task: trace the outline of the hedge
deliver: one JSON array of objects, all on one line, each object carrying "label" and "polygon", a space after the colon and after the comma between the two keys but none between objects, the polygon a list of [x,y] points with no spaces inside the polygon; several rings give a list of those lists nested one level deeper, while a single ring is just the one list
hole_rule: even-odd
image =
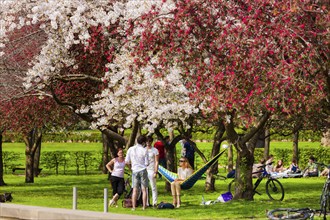
[{"label": "hedge", "polygon": [[[42,173],[53,174],[74,174],[78,175],[82,173],[85,174],[99,172],[102,162],[102,156],[101,152],[81,151],[75,151],[71,152],[67,151],[51,151],[49,152],[43,152],[41,155],[40,164],[40,168],[44,168],[43,169]],[[25,161],[24,155],[10,151],[4,151],[3,154],[4,172],[6,173],[14,168],[21,167],[26,167],[21,163]]]},{"label": "hedge", "polygon": [[[78,175],[82,173],[86,174],[91,173],[100,172],[102,164],[102,151],[75,151],[71,152],[67,151],[51,151],[41,153],[40,168],[43,168],[43,173],[56,174],[74,174]],[[326,164],[330,164],[330,148],[321,147],[311,149],[307,148],[299,149],[299,166],[303,169],[306,165],[308,163],[309,157],[313,155],[318,161]],[[24,167],[25,158],[23,152],[22,154],[9,151],[3,151],[3,158],[4,170],[6,174],[9,169],[17,167]],[[270,150],[270,154],[274,155],[275,161],[282,159],[284,163],[285,167],[289,167],[292,159],[292,149],[287,149],[275,148]],[[228,162],[228,155],[227,151],[219,158],[219,165],[226,170]],[[264,153],[262,148],[257,148],[255,151],[255,164],[262,159]],[[197,168],[203,166],[203,162],[196,153],[195,164]],[[210,158],[211,151],[204,152],[206,157]],[[234,158],[236,155],[235,150],[234,152]]]},{"label": "hedge", "polygon": [[[102,136],[100,131],[96,130],[84,130],[80,131],[60,132],[46,132],[43,134],[42,141],[45,142],[102,142]],[[299,136],[299,141],[320,141],[322,136],[321,132],[309,131],[300,131]],[[192,140],[204,140],[212,143],[214,136],[214,132],[211,128],[209,132],[196,132],[192,134]],[[18,134],[14,133],[7,132],[3,137],[3,142],[23,142],[22,136]],[[278,134],[274,134],[270,137],[272,141],[283,141],[292,140],[292,135],[285,136]],[[130,132],[129,130],[126,133],[126,137]]]}]

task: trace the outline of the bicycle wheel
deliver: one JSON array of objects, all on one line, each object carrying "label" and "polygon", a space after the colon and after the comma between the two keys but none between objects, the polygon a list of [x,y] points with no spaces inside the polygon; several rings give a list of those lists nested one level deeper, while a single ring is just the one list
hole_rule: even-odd
[{"label": "bicycle wheel", "polygon": [[302,220],[310,218],[314,214],[312,210],[308,208],[295,209],[291,208],[278,208],[267,212],[267,217],[272,220],[287,219],[300,219]]},{"label": "bicycle wheel", "polygon": [[282,201],[284,197],[284,189],[281,183],[276,179],[268,179],[266,183],[266,192],[270,199],[275,200],[277,200]]},{"label": "bicycle wheel", "polygon": [[321,215],[323,215],[323,219],[326,219],[327,212],[330,212],[330,182],[326,182],[323,188],[320,201]]}]

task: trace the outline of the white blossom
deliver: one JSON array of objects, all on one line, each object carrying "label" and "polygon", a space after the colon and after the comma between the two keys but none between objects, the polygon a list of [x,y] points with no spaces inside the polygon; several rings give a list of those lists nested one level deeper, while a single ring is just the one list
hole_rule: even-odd
[{"label": "white blossom", "polygon": [[[61,74],[64,67],[72,66],[74,70],[78,68],[75,57],[69,50],[76,44],[88,45],[91,38],[89,28],[96,27],[100,25],[104,27],[104,36],[110,36],[106,28],[117,22],[125,28],[129,19],[134,19],[149,11],[153,5],[160,8],[164,14],[175,7],[173,1],[149,0],[131,0],[124,2],[117,1],[110,5],[108,0],[91,1],[87,0],[41,0],[37,1],[21,0],[14,3],[5,1],[5,4],[1,4],[0,11],[1,16],[0,23],[0,42],[6,42],[6,33],[26,25],[39,23],[46,36],[46,40],[39,53],[30,63],[31,67],[27,72],[24,85],[27,89],[36,84],[39,89],[45,89],[51,79]],[[82,114],[92,112],[95,120],[91,125],[95,128],[107,126],[111,123],[117,123],[129,128],[136,119],[147,129],[151,132],[157,127],[160,122],[164,123],[169,130],[178,126],[178,120],[185,126],[189,127],[186,121],[190,115],[199,114],[199,108],[190,102],[187,90],[179,68],[173,65],[163,77],[155,77],[152,71],[155,66],[149,65],[140,69],[134,65],[133,59],[130,55],[130,45],[126,45],[118,53],[113,63],[105,64],[109,70],[104,73],[103,80],[108,81],[108,87],[95,96],[99,100],[89,105],[82,105],[77,112]],[[26,12],[18,18],[11,16],[22,11]],[[139,34],[143,29],[136,28],[133,33]],[[152,57],[151,64],[158,58]]]}]

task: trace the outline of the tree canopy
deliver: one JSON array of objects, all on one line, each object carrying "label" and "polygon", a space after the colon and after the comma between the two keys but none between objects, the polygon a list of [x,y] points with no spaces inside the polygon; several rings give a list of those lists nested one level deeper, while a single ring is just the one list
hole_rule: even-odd
[{"label": "tree canopy", "polygon": [[[248,144],[253,142],[268,123],[276,122],[295,124],[299,122],[301,127],[320,125],[327,128],[328,115],[324,113],[324,104],[329,99],[329,4],[325,1],[316,2],[309,0],[280,1],[268,0],[245,1],[201,0],[150,1],[91,1],[83,0],[35,1],[23,0],[18,2],[8,1],[1,1],[0,55],[6,64],[13,57],[17,60],[24,60],[25,65],[20,72],[24,74],[24,85],[26,90],[33,90],[44,96],[50,96],[58,103],[67,106],[86,120],[92,122],[95,128],[103,129],[113,125],[117,126],[130,127],[136,120],[151,132],[161,124],[171,129],[183,124],[188,129],[191,125],[190,117],[198,117],[195,123],[223,121],[229,141],[235,146],[239,153],[237,167],[249,167],[243,171],[248,175],[252,168],[254,145]],[[251,199],[252,179],[241,178],[238,196]],[[15,41],[22,38],[26,39],[23,47],[12,47]],[[241,127],[245,129],[244,134],[238,134],[234,128]],[[24,56],[19,53],[20,48],[28,54]],[[250,189],[250,194],[244,194],[243,189]],[[17,71],[21,66],[13,67]]]}]

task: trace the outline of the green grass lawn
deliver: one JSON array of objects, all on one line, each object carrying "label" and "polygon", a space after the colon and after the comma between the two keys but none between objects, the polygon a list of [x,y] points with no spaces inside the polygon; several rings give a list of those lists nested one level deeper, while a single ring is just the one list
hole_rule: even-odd
[{"label": "green grass lawn", "polygon": [[[290,207],[294,208],[303,207],[309,207],[315,209],[319,207],[319,198],[325,178],[299,178],[279,179],[285,188],[285,196],[284,201],[270,201],[265,192],[265,181],[261,183],[258,190],[262,195],[255,195],[255,201],[233,201],[226,203],[219,203],[209,206],[204,206],[200,205],[203,195],[206,200],[215,200],[222,193],[227,192],[227,186],[230,180],[216,180],[216,192],[208,193],[204,193],[204,180],[199,180],[194,187],[188,190],[182,191],[182,205],[180,209],[170,210],[159,210],[150,208],[144,211],[139,208],[134,212],[129,209],[120,207],[116,208],[109,208],[109,212],[114,213],[120,213],[181,219],[266,219],[266,210],[269,210],[280,207]],[[63,208],[72,209],[72,201],[73,187],[77,187],[78,197],[78,210],[90,210],[103,212],[103,194],[104,188],[108,188],[110,198],[111,194],[111,189],[106,175],[102,174],[94,175],[83,175],[79,176],[69,175],[48,175],[35,178],[35,184],[24,184],[24,176],[8,174],[4,176],[4,180],[9,185],[0,187],[0,192],[12,192],[14,199],[12,203],[27,205]],[[159,201],[170,202],[172,199],[169,192],[165,192],[165,187],[164,180],[158,180]]]},{"label": "green grass lawn", "polygon": [[[265,192],[265,181],[260,184],[259,189],[262,195],[256,195],[254,201],[234,201],[226,203],[220,203],[210,206],[201,206],[202,195],[207,200],[215,200],[221,193],[225,193],[230,180],[216,180],[216,192],[210,193],[204,193],[205,180],[199,180],[193,188],[183,192],[182,199],[182,208],[173,210],[156,210],[151,208],[144,211],[137,209],[134,213],[129,209],[122,208],[121,206],[117,208],[111,208],[108,212],[141,215],[181,219],[266,219],[266,210],[282,207],[290,207],[294,208],[303,207],[318,208],[319,198],[325,178],[300,178],[280,179],[285,189],[285,197],[283,202],[269,200]],[[35,183],[31,184],[25,184],[25,179],[24,175],[5,174],[4,179],[8,186],[0,187],[0,193],[7,192],[12,192],[14,198],[13,203],[19,204],[72,209],[72,195],[73,187],[77,187],[78,191],[78,209],[97,211],[103,212],[103,192],[104,188],[109,188],[109,198],[111,194],[110,184],[107,179],[107,175],[101,174],[99,170],[92,175],[51,175],[47,170],[43,170],[40,176],[35,179]],[[101,151],[102,147],[102,143],[43,143],[41,152],[52,151]],[[24,153],[25,147],[23,143],[3,143],[3,150],[17,152],[22,154],[21,160],[21,164],[24,164]],[[163,180],[158,180],[159,201],[170,202],[172,199],[170,193],[165,191],[165,185]],[[212,147],[212,143],[198,142],[197,145],[202,152],[209,158],[209,151]],[[271,142],[271,148],[292,148],[292,142]],[[320,142],[299,142],[299,148],[316,148],[320,146]],[[203,165],[202,161],[198,156],[196,159],[196,166],[199,167]],[[181,148],[179,144],[176,149],[179,156]],[[220,164],[225,164],[224,158],[220,158]],[[226,175],[226,171],[220,171],[220,175]]]}]

